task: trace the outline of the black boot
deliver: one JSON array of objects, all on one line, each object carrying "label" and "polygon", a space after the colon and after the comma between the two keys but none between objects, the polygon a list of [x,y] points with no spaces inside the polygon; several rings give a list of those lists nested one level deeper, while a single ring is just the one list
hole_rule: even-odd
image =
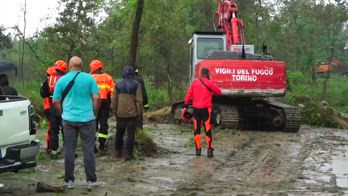
[{"label": "black boot", "polygon": [[107,153],[107,148],[105,144],[104,143],[100,143],[99,148],[99,152],[105,153],[106,151]]},{"label": "black boot", "polygon": [[196,156],[201,156],[201,148],[199,149],[196,148]]},{"label": "black boot", "polygon": [[207,152],[207,157],[210,157],[208,158],[214,157],[213,153],[214,149],[213,148],[209,148]]}]

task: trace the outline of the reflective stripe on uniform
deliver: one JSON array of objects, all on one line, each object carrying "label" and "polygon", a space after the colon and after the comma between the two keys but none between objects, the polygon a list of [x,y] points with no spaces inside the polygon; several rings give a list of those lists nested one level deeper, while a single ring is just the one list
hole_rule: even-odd
[{"label": "reflective stripe on uniform", "polygon": [[111,88],[111,86],[106,84],[102,84],[97,86],[99,87],[97,88],[101,89],[105,89],[110,90]]},{"label": "reflective stripe on uniform", "polygon": [[98,137],[100,138],[104,138],[107,139],[108,137],[108,135],[106,134],[98,133]]},{"label": "reflective stripe on uniform", "polygon": [[51,103],[50,98],[46,97],[45,99],[44,97],[44,110],[47,110],[51,108]]}]

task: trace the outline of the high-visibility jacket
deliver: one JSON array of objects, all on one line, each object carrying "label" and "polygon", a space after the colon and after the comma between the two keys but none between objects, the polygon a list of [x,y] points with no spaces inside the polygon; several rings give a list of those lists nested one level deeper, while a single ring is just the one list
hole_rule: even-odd
[{"label": "high-visibility jacket", "polygon": [[92,75],[96,81],[97,82],[100,93],[100,96],[102,100],[106,100],[110,99],[111,96],[113,96],[114,92],[113,93],[115,86],[114,82],[112,78],[109,74],[105,73],[99,73],[97,74],[92,74]]},{"label": "high-visibility jacket", "polygon": [[51,101],[50,97],[46,97],[45,99],[44,97],[44,105],[43,106],[44,110],[47,110],[51,108]]},{"label": "high-visibility jacket", "polygon": [[55,86],[57,82],[63,75],[62,74],[58,74],[58,73],[54,75],[48,77],[48,87],[50,95],[54,95],[53,94],[55,87]]}]

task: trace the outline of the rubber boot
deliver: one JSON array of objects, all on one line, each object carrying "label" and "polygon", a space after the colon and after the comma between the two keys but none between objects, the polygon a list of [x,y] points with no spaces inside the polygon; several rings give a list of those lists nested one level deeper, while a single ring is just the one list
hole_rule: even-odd
[{"label": "rubber boot", "polygon": [[196,148],[196,156],[201,156],[201,147],[200,149]]},{"label": "rubber boot", "polygon": [[209,148],[207,152],[207,157],[211,158],[215,156],[213,154],[214,149],[210,148]]}]

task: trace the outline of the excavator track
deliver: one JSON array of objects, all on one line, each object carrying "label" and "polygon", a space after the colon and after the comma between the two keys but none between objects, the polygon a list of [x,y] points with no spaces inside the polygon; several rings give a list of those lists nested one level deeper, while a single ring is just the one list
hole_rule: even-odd
[{"label": "excavator track", "polygon": [[284,127],[282,131],[289,132],[297,132],[299,129],[301,125],[302,120],[301,115],[298,109],[292,106],[283,103],[271,101],[268,103],[270,104],[274,107],[276,107],[282,110],[283,111],[284,119]]},{"label": "excavator track", "polygon": [[225,105],[220,105],[221,123],[220,125],[222,129],[223,128],[238,129],[239,127],[239,113],[237,108],[233,106]]}]

